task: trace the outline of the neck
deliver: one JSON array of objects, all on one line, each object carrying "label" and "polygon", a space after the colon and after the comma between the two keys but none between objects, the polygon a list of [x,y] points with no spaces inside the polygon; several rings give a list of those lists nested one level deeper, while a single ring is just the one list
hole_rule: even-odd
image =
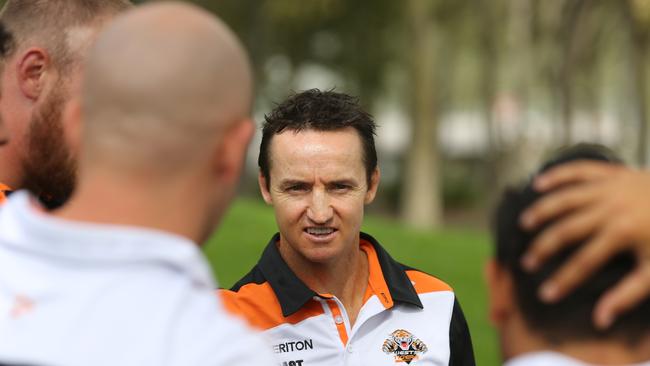
[{"label": "neck", "polygon": [[633,345],[617,339],[577,340],[566,341],[559,344],[554,344],[547,341],[540,335],[527,329],[523,323],[509,325],[507,331],[502,330],[501,341],[503,354],[507,359],[533,352],[550,351],[559,353],[588,364],[609,365],[618,365],[639,363],[650,359],[650,336],[645,337]]},{"label": "neck", "polygon": [[[182,236],[200,244],[204,239],[204,224],[206,209],[205,198],[199,199],[201,195],[193,193],[191,179],[186,180],[185,186],[181,186],[176,182],[167,182],[161,183],[161,179],[137,179],[98,172],[81,175],[75,192],[66,205],[52,214],[65,219],[103,224],[134,226],[160,230]],[[183,213],[178,213],[181,208]]]},{"label": "neck", "polygon": [[369,268],[367,256],[358,246],[353,246],[353,250],[328,263],[314,263],[301,260],[290,255],[280,246],[280,253],[294,273],[310,288],[320,294],[330,294],[336,297],[342,302],[352,326],[353,325],[363,304],[364,297],[368,283],[369,275]]},{"label": "neck", "polygon": [[565,354],[569,356],[587,363],[605,365],[635,364],[650,360],[650,338],[648,337],[635,344],[631,345],[621,340],[611,341],[597,341],[569,342],[551,349],[557,352]]}]

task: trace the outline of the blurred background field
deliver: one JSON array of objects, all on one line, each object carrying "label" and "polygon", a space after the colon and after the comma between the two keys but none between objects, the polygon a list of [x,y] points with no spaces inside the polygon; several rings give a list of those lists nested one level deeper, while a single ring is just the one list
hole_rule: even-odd
[{"label": "blurred background field", "polygon": [[[371,234],[381,242],[396,260],[439,277],[454,287],[463,308],[471,330],[477,359],[479,365],[499,365],[496,338],[487,321],[486,292],[482,278],[482,271],[484,262],[491,250],[488,238],[484,232],[471,230],[451,229],[440,230],[436,232],[410,229],[392,220],[376,217],[367,217],[363,230]],[[212,238],[205,248],[205,252],[214,268],[221,287],[229,287],[253,267],[273,234],[277,231],[272,209],[259,200],[244,198],[238,200],[232,208],[217,235]]]}]

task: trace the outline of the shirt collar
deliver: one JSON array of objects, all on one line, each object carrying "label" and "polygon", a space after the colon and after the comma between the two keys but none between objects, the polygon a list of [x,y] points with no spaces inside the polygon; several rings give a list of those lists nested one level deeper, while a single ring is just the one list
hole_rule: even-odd
[{"label": "shirt collar", "polygon": [[[280,236],[277,232],[271,239],[264,251],[258,263],[258,267],[276,295],[282,308],[283,316],[287,317],[295,313],[318,294],[302,282],[289,267],[281,256],[277,247]],[[380,268],[391,298],[390,303],[397,302],[424,308],[414,287],[405,272],[403,266],[394,260],[379,244],[372,236],[360,232],[360,239],[370,243],[374,249],[377,263],[370,263],[370,266],[376,265]],[[373,260],[372,256],[368,256],[369,260]]]},{"label": "shirt collar", "polygon": [[215,284],[211,270],[197,245],[186,238],[162,231],[132,226],[98,224],[60,219],[37,209],[38,201],[25,191],[19,191],[12,194],[0,211],[0,246],[31,253],[57,260],[67,260],[98,264],[152,264],[170,267],[185,273],[198,283],[214,288]]},{"label": "shirt collar", "polygon": [[406,274],[404,266],[393,259],[388,253],[372,236],[362,232],[360,235],[361,240],[369,242],[374,248],[377,255],[378,263],[381,269],[385,281],[393,301],[409,304],[420,308],[424,308],[411,281]]}]

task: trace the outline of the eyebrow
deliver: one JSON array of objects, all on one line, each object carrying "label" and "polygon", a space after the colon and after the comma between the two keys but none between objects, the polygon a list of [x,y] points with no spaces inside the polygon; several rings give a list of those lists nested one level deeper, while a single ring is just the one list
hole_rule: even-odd
[{"label": "eyebrow", "polygon": [[[279,186],[283,188],[294,185],[305,184],[311,185],[312,183],[310,182],[297,179],[287,179],[289,180],[284,180],[280,182]],[[325,183],[326,185],[339,184],[353,185],[358,185],[358,183],[355,179],[349,178],[342,178],[344,179],[340,179],[329,181]]]},{"label": "eyebrow", "polygon": [[345,179],[334,180],[330,182],[326,183],[329,185],[334,184],[356,185],[358,184],[356,180],[348,178],[343,178]]},{"label": "eyebrow", "polygon": [[305,181],[294,179],[290,179],[288,180],[284,180],[280,182],[280,186],[283,187],[285,187],[300,184],[311,184]]}]

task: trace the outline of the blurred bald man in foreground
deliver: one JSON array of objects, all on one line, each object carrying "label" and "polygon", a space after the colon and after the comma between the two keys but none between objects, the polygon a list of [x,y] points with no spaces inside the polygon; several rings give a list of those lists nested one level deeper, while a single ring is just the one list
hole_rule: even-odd
[{"label": "blurred bald man in foreground", "polygon": [[83,99],[67,116],[73,125],[83,122],[83,131],[69,139],[80,148],[78,189],[66,205],[48,214],[27,192],[15,192],[0,212],[0,364],[87,366],[107,365],[274,365],[262,342],[238,321],[227,317],[212,290],[216,287],[208,265],[198,247],[216,226],[233,194],[253,128],[249,115],[253,85],[247,57],[233,34],[222,22],[193,6],[179,3],[159,3],[145,6],[120,17],[101,34],[90,53],[82,88]]}]

